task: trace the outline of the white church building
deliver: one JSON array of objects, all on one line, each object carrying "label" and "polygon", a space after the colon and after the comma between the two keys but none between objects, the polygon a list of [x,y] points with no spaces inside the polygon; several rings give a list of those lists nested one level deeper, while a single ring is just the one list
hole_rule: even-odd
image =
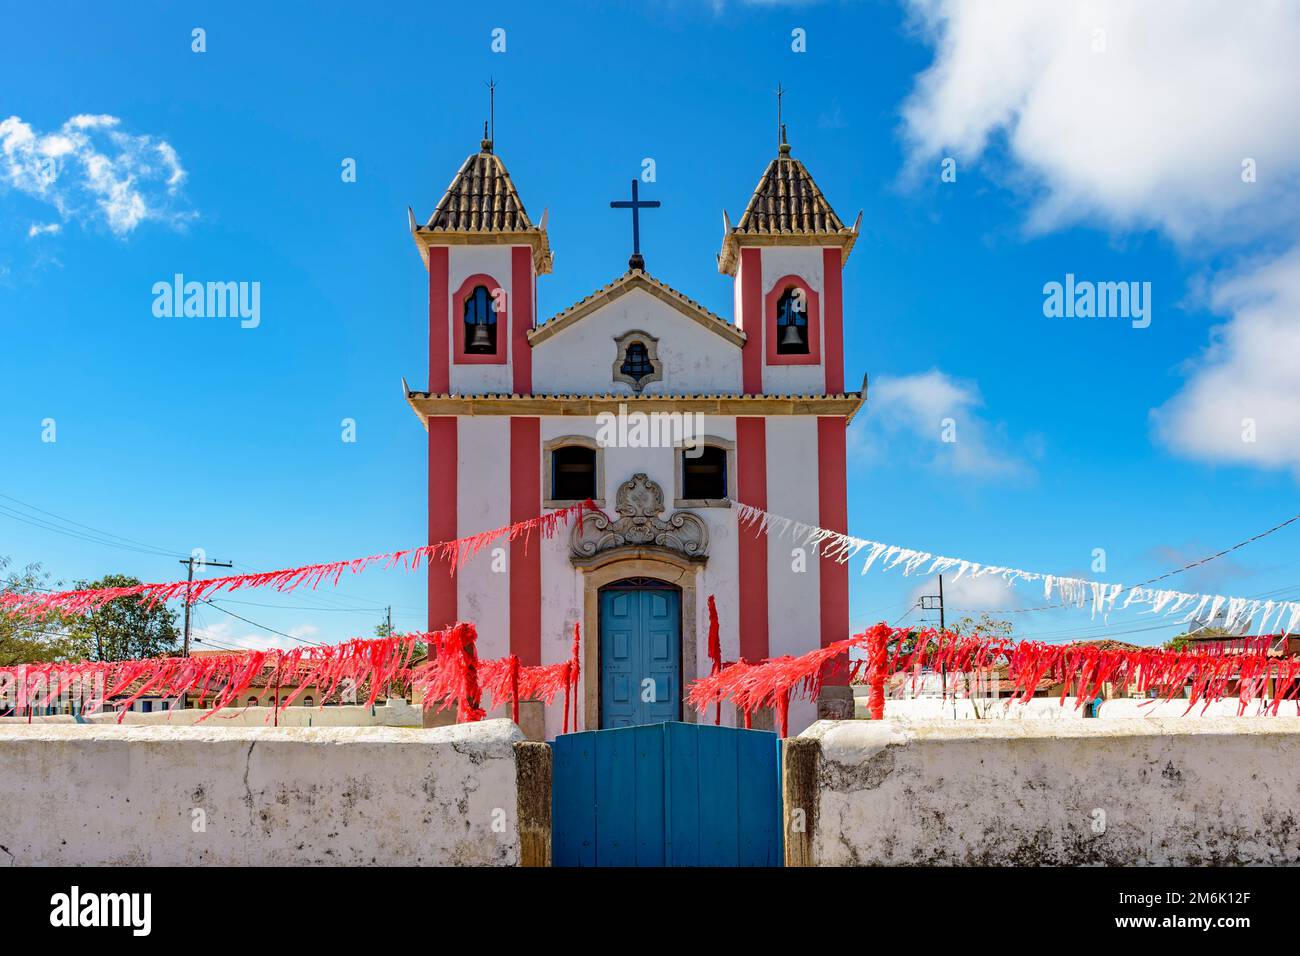
[{"label": "white church building", "polygon": [[[727,216],[716,268],[734,279],[734,314],[720,317],[648,272],[638,250],[626,271],[547,319],[537,315],[537,278],[553,270],[545,216],[535,225],[490,139],[462,163],[428,221],[409,225],[430,280],[428,389],[407,391],[407,400],[428,434],[428,541],[437,542],[493,529],[590,498],[604,510],[554,538],[487,549],[452,575],[436,562],[429,574],[429,629],[466,619],[477,625],[481,658],[518,654],[525,666],[568,659],[574,622],[581,624],[583,647],[578,730],[698,718],[683,702],[684,687],[709,671],[707,598],[715,596],[725,661],[797,655],[848,636],[848,567],[737,524],[732,499],[802,522],[846,532],[846,427],[865,402],[866,392],[845,390],[842,270],[856,239],[783,141],[734,227]],[[793,701],[789,732],[798,733],[822,713],[851,716],[852,700],[845,687],[827,687],[820,702]],[[530,738],[553,737],[562,730],[562,700],[524,705],[520,721]],[[759,714],[753,726],[772,726],[770,714]],[[735,726],[737,714],[727,708],[722,722]]]}]

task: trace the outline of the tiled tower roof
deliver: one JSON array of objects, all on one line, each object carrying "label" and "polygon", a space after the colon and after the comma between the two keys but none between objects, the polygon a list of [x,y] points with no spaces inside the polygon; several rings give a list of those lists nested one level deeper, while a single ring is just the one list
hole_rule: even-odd
[{"label": "tiled tower roof", "polygon": [[782,144],[779,156],[771,161],[759,182],[735,230],[740,233],[776,235],[793,234],[836,234],[845,227],[818,187],[804,164],[791,156],[788,144]]},{"label": "tiled tower roof", "polygon": [[841,245],[845,259],[857,235],[857,222],[853,228],[846,227],[824,196],[804,164],[791,156],[789,143],[781,142],[778,156],[769,163],[739,221],[734,228],[724,216],[725,235],[718,259],[720,272],[734,273],[739,247],[746,245]]},{"label": "tiled tower roof", "polygon": [[500,158],[494,153],[492,140],[484,138],[478,152],[470,155],[458,170],[426,223],[418,226],[413,212],[408,211],[411,232],[426,263],[429,245],[481,244],[497,242],[531,246],[537,274],[551,272],[552,254],[547,236],[545,212],[537,226],[530,220],[518,191]]},{"label": "tiled tower roof", "polygon": [[497,233],[526,231],[533,228],[522,201],[501,159],[493,153],[491,140],[484,140],[480,151],[469,156],[457,172],[424,228],[430,230]]}]

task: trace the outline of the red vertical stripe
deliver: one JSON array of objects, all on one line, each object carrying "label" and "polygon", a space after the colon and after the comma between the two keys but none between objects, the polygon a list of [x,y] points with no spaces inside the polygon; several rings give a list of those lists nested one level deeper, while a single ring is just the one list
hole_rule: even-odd
[{"label": "red vertical stripe", "polygon": [[844,389],[844,360],[842,302],[842,259],[840,250],[836,248],[823,249],[823,319],[824,325],[823,346],[825,369],[825,392],[832,394],[842,393]]},{"label": "red vertical stripe", "polygon": [[[842,418],[818,417],[818,468],[819,524],[829,530],[847,534],[846,420]],[[820,647],[849,637],[849,590],[848,565],[823,556],[820,560]]]},{"label": "red vertical stripe", "polygon": [[514,393],[527,394],[532,392],[532,374],[531,351],[527,335],[533,324],[533,297],[532,252],[530,247],[512,247],[511,302],[511,333],[510,360],[512,364],[513,387]]},{"label": "red vertical stripe", "polygon": [[449,300],[449,251],[447,247],[429,247],[429,392],[436,393],[450,393],[450,358],[449,353],[450,331]]},{"label": "red vertical stripe", "polygon": [[740,324],[747,337],[742,356],[743,391],[749,395],[763,392],[764,328],[762,281],[761,250],[757,248],[742,248],[741,253],[740,273],[741,293],[741,311]]},{"label": "red vertical stripe", "polygon": [[[453,540],[458,537],[457,507],[458,449],[456,417],[428,418],[429,459],[428,464],[428,540],[430,544]],[[437,630],[455,622],[458,618],[456,577],[448,573],[446,562],[432,560],[428,567],[428,630]]]},{"label": "red vertical stripe", "polygon": [[[740,655],[749,661],[756,662],[767,658],[769,646],[768,627],[768,558],[767,535],[751,526],[740,528],[738,543]],[[765,419],[754,417],[736,418],[736,440],[738,499],[743,503],[762,509],[767,509],[767,477]]]},{"label": "red vertical stripe", "polygon": [[[541,540],[535,534],[526,546],[522,538],[511,542],[509,582],[509,606],[510,652],[518,656],[523,667],[541,665]],[[541,466],[540,419],[536,417],[512,417],[510,423],[510,523],[535,517],[541,513]]]}]

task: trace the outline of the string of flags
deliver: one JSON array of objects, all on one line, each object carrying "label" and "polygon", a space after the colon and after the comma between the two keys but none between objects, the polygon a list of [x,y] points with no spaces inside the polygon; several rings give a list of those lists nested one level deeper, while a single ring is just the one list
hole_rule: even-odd
[{"label": "string of flags", "polygon": [[550,539],[574,517],[579,521],[583,512],[599,510],[591,499],[499,528],[456,539],[388,553],[271,571],[213,577],[192,581],[182,580],[117,587],[30,593],[15,591],[0,592],[0,610],[35,618],[54,612],[81,614],[123,597],[141,597],[151,606],[160,601],[179,599],[191,604],[205,600],[214,594],[252,588],[269,587],[281,592],[288,592],[305,585],[313,589],[326,580],[336,585],[344,573],[358,574],[377,564],[387,568],[399,566],[414,572],[422,564],[437,560],[447,562],[449,573],[453,573],[489,544],[498,540],[523,540],[526,547],[533,534]]},{"label": "string of flags", "polygon": [[732,499],[740,524],[792,541],[841,564],[863,554],[862,575],[876,565],[883,571],[899,569],[905,577],[918,572],[928,575],[956,572],[952,580],[993,576],[1001,578],[1009,588],[1019,583],[1041,583],[1044,598],[1081,608],[1090,605],[1093,616],[1137,605],[1149,607],[1148,613],[1170,615],[1185,613],[1182,621],[1213,619],[1223,610],[1229,632],[1255,621],[1260,635],[1269,632],[1296,633],[1300,626],[1300,602],[1267,600],[1102,582],[994,565],[858,538],[777,515]]},{"label": "string of flags", "polygon": [[[816,700],[823,684],[869,683],[869,706],[876,720],[885,714],[884,681],[896,674],[910,675],[916,683],[924,673],[947,672],[954,692],[961,681],[1004,667],[1012,687],[1010,701],[1027,702],[1041,686],[1061,686],[1060,703],[1074,695],[1076,709],[1101,696],[1105,683],[1135,688],[1140,695],[1170,700],[1186,698],[1187,710],[1232,696],[1239,700],[1238,714],[1243,714],[1250,700],[1266,700],[1265,714],[1277,715],[1281,702],[1300,699],[1300,658],[1280,656],[1269,640],[1247,639],[1211,648],[1174,651],[1156,647],[1131,648],[1085,644],[1056,645],[926,629],[893,628],[883,622],[861,633],[797,657],[788,656],[752,663],[740,659],[690,684],[686,701],[701,714],[729,699],[744,714],[747,727],[755,710],[773,709],[781,737],[787,734],[789,700],[794,695]],[[850,659],[849,650],[866,649],[867,658]]]},{"label": "string of flags", "polygon": [[[15,715],[36,713],[67,700],[80,712],[93,713],[110,706],[120,709],[119,723],[135,701],[144,696],[178,700],[190,695],[209,710],[199,722],[236,705],[238,698],[257,682],[271,692],[272,720],[308,692],[314,692],[321,707],[329,700],[368,688],[364,706],[374,706],[381,694],[396,689],[423,695],[423,709],[440,711],[456,707],[458,723],[484,719],[484,694],[489,710],[511,702],[517,723],[519,700],[539,700],[549,705],[561,691],[565,696],[565,729],[568,733],[570,696],[574,701],[572,726],[577,727],[576,690],[580,676],[580,631],[575,622],[571,659],[547,665],[522,666],[516,655],[481,661],[477,655],[477,630],[471,622],[458,622],[442,630],[372,639],[356,639],[337,645],[252,650],[198,657],[164,657],[119,661],[51,662],[0,667],[0,699],[13,702]],[[417,662],[415,656],[418,644],[427,646],[427,659]]]}]

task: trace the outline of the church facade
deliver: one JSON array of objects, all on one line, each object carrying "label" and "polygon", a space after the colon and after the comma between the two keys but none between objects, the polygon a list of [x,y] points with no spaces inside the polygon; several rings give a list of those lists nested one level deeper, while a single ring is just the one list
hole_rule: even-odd
[{"label": "church facade", "polygon": [[[652,275],[637,252],[625,272],[546,320],[538,318],[537,280],[553,268],[545,215],[535,224],[490,139],[460,167],[431,216],[422,226],[410,212],[410,231],[427,269],[429,284],[428,388],[407,391],[407,401],[428,433],[428,541],[437,542],[493,529],[589,498],[603,509],[550,540],[517,541],[483,552],[451,576],[436,564],[429,574],[429,629],[460,619],[476,622],[483,658],[517,653],[525,666],[567,660],[575,621],[581,625],[583,649],[577,730],[698,718],[682,701],[685,686],[709,672],[707,600],[715,597],[725,661],[800,654],[848,636],[848,567],[737,524],[734,499],[801,522],[846,532],[846,427],[865,402],[866,390],[845,391],[842,270],[858,233],[839,218],[784,141],[734,227],[726,215],[717,267],[734,281],[734,316],[729,322]],[[823,713],[842,714],[847,688],[826,688],[823,702],[791,702],[790,731],[795,734]],[[552,737],[561,732],[563,704],[524,704],[520,721],[529,737]]]}]

